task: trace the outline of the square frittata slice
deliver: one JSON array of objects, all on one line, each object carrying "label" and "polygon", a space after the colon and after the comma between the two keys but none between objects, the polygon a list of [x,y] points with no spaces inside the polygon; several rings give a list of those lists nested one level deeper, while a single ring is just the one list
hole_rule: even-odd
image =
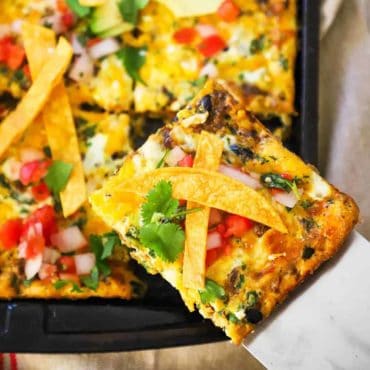
[{"label": "square frittata slice", "polygon": [[[174,121],[151,136],[141,148],[127,157],[117,175],[107,180],[102,189],[90,196],[93,208],[108,225],[118,232],[124,244],[128,246],[131,256],[153,274],[159,273],[179,291],[187,307],[192,311],[196,307],[203,316],[222,328],[235,343],[239,343],[260,321],[269,316],[275,306],[286,298],[287,294],[337,252],[358,219],[358,209],[351,197],[342,193],[323,179],[314,168],[286,149],[238,100],[238,92],[223,82],[210,81],[189,105],[178,113]],[[185,237],[191,230],[184,230],[187,221],[179,216],[190,213],[185,210],[183,199],[192,200],[210,208],[206,246],[202,245],[200,234],[198,250],[205,248],[203,288],[189,287],[185,278],[184,250],[189,242]],[[205,133],[223,144],[218,170],[189,168],[199,160],[199,152],[213,154],[200,146]],[[235,188],[237,184],[249,192],[251,196],[235,198]],[[215,179],[225,181],[225,175],[229,180],[229,187],[222,188]],[[268,209],[267,217],[260,217],[263,207]],[[241,216],[244,203],[249,217]],[[148,184],[153,187],[146,196]],[[205,162],[212,163],[212,158],[206,158]],[[202,185],[195,177],[203,178]],[[194,215],[200,208],[193,208]],[[284,226],[275,222],[276,217]]]}]

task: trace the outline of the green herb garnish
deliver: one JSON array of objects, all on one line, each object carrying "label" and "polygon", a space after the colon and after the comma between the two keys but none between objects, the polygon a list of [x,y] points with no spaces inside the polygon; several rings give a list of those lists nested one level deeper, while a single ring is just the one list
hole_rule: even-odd
[{"label": "green herb garnish", "polygon": [[297,179],[295,178],[291,180],[285,178],[279,174],[273,173],[267,173],[261,176],[261,183],[265,186],[269,188],[275,188],[283,190],[287,192],[293,191],[298,200],[300,197],[300,195],[298,191],[297,184]]},{"label": "green herb garnish", "polygon": [[99,281],[99,272],[97,266],[94,266],[94,267],[92,270],[90,275],[81,277],[81,280],[84,285],[90,289],[96,291],[97,287],[98,289]]},{"label": "green herb garnish", "polygon": [[59,290],[61,289],[70,283],[70,281],[68,280],[58,280],[53,284],[55,289]]},{"label": "green herb garnish", "polygon": [[247,302],[247,307],[254,307],[257,303],[259,299],[258,295],[256,291],[251,291],[247,292],[246,300]]},{"label": "green herb garnish", "polygon": [[217,299],[222,299],[226,297],[226,294],[224,288],[211,279],[206,279],[205,288],[205,290],[201,291],[199,291],[201,301],[203,304],[207,304]]},{"label": "green herb garnish", "polygon": [[89,7],[84,6],[80,5],[79,0],[66,0],[68,6],[72,11],[75,14],[80,18],[85,17],[89,15],[91,11],[91,8]]},{"label": "green herb garnish", "polygon": [[265,45],[265,35],[262,35],[257,38],[256,38],[251,41],[249,50],[251,54],[255,54],[262,51],[264,49]]},{"label": "green herb garnish", "polygon": [[59,194],[63,190],[67,184],[73,168],[72,164],[61,161],[54,161],[52,165],[49,168],[47,173],[45,177],[45,182],[50,190],[55,194]]},{"label": "green herb garnish", "polygon": [[145,7],[148,3],[149,0],[120,0],[118,3],[118,7],[120,12],[122,16],[125,21],[134,25],[136,25],[138,20],[138,15],[139,11]]},{"label": "green herb garnish", "polygon": [[288,71],[289,69],[289,63],[287,58],[282,55],[281,54],[279,60],[281,68],[285,71]]},{"label": "green herb garnish", "polygon": [[156,167],[156,169],[161,168],[163,167],[166,159],[170,151],[169,149],[166,149],[165,153],[157,164]]},{"label": "green herb garnish", "polygon": [[147,47],[138,48],[132,47],[127,46],[120,49],[116,54],[123,64],[127,72],[133,80],[139,81],[145,85],[145,83],[142,79],[139,73],[140,68],[144,65],[146,59]]}]

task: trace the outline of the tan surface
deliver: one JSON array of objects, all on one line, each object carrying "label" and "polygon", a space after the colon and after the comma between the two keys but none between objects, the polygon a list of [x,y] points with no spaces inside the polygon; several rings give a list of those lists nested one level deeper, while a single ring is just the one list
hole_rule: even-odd
[{"label": "tan surface", "polygon": [[[325,171],[331,181],[354,196],[360,205],[364,221],[359,230],[369,238],[370,234],[370,199],[368,192],[370,181],[369,169],[370,107],[370,36],[366,31],[365,21],[355,0],[346,0],[333,27],[322,42],[320,87],[321,91],[320,123],[321,143],[321,169]],[[157,370],[198,369],[205,370],[242,369],[251,370],[263,368],[241,347],[234,347],[228,342],[163,350],[99,355],[74,355],[58,356],[18,355],[19,370],[42,370],[46,369],[63,370],[87,369],[122,370]]]}]

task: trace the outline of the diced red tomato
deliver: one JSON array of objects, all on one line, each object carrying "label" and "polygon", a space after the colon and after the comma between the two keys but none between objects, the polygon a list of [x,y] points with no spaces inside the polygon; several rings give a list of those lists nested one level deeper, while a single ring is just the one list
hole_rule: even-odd
[{"label": "diced red tomato", "polygon": [[31,79],[31,76],[29,64],[27,64],[23,66],[22,70],[25,76],[29,79]]},{"label": "diced red tomato", "polygon": [[176,42],[180,44],[190,44],[194,41],[197,36],[197,32],[195,28],[191,27],[187,27],[179,30],[174,33],[173,37]]},{"label": "diced red tomato", "polygon": [[102,41],[102,39],[98,37],[94,37],[96,38],[92,38],[88,40],[87,39],[86,45],[87,47],[91,47]]},{"label": "diced red tomato", "polygon": [[0,61],[6,64],[10,69],[15,70],[19,68],[22,64],[25,58],[25,53],[24,48],[16,44],[12,37],[7,36],[0,39]]},{"label": "diced red tomato", "polygon": [[284,173],[283,172],[280,176],[285,179],[290,180],[294,179],[293,178],[290,174]]},{"label": "diced red tomato", "polygon": [[240,10],[238,6],[231,0],[225,0],[220,6],[218,9],[217,13],[221,19],[227,22],[232,22],[236,20],[240,13]]},{"label": "diced red tomato", "polygon": [[284,190],[277,188],[271,188],[270,190],[272,195],[280,194],[285,192]]},{"label": "diced red tomato", "polygon": [[33,186],[31,190],[34,198],[36,199],[34,200],[41,201],[46,199],[50,196],[50,192],[47,186],[44,182],[42,182],[37,185]]},{"label": "diced red tomato", "polygon": [[226,229],[225,236],[228,237],[232,236],[241,237],[249,230],[253,227],[253,222],[247,218],[236,215],[228,215],[225,220]]},{"label": "diced red tomato", "polygon": [[212,249],[208,251],[207,250],[206,259],[206,266],[207,268],[215,262],[222,254],[222,248],[214,248],[216,249]]},{"label": "diced red tomato", "polygon": [[209,222],[209,226],[214,226],[220,224],[222,221],[222,214],[220,210],[213,208],[210,209]]},{"label": "diced red tomato", "polygon": [[218,35],[211,35],[203,40],[198,47],[198,49],[206,58],[211,57],[226,48],[226,44],[224,40]]},{"label": "diced red tomato", "polygon": [[80,283],[80,280],[77,274],[73,273],[59,273],[59,277],[61,280],[65,280],[74,282],[76,283]]},{"label": "diced red tomato", "polygon": [[58,11],[63,13],[64,12],[68,11],[69,8],[68,7],[65,0],[56,0],[56,7]]},{"label": "diced red tomato", "polygon": [[26,240],[27,246],[25,251],[25,255],[26,259],[31,259],[35,257],[39,254],[42,253],[45,247],[45,240],[43,236],[37,233],[36,232],[33,236],[29,235],[27,238],[27,242]]},{"label": "diced red tomato", "polygon": [[41,267],[39,272],[38,273],[40,280],[47,280],[51,278],[55,275],[57,271],[57,267],[55,265],[51,264],[44,263]]},{"label": "diced red tomato", "polygon": [[68,273],[75,274],[76,272],[75,260],[73,256],[64,256],[60,257],[57,263],[60,271],[64,273]]},{"label": "diced red tomato", "polygon": [[56,214],[54,209],[51,205],[46,205],[41,207],[35,211],[26,219],[24,229],[29,225],[33,225],[38,222],[42,224],[43,237],[45,238],[47,245],[50,241],[50,236],[56,232],[57,232]]},{"label": "diced red tomato", "polygon": [[226,226],[223,224],[219,224],[220,225],[217,225],[216,229],[223,237],[226,231]]},{"label": "diced red tomato", "polygon": [[34,161],[28,162],[24,164],[21,168],[20,173],[20,182],[24,185],[28,185],[32,183],[38,182],[46,175],[49,165],[50,167],[51,161],[49,160],[36,160]]},{"label": "diced red tomato", "polygon": [[182,199],[179,200],[179,205],[183,207],[184,206],[186,206],[187,202],[186,200]]},{"label": "diced red tomato", "polygon": [[192,155],[188,154],[183,159],[178,162],[178,166],[183,167],[192,167],[193,165],[194,160]]},{"label": "diced red tomato", "polygon": [[22,231],[22,220],[18,218],[19,219],[12,219],[8,220],[3,224],[0,227],[0,242],[2,246],[6,249],[10,249],[17,246],[20,240],[21,235]]},{"label": "diced red tomato", "polygon": [[67,29],[71,28],[74,24],[74,17],[72,12],[70,11],[64,11],[61,16],[61,20],[63,24]]}]

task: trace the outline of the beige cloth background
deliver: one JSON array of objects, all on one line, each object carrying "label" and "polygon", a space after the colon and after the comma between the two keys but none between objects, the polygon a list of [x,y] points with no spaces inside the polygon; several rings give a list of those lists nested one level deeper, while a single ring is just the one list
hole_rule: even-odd
[{"label": "beige cloth background", "polygon": [[[370,180],[370,153],[369,149],[370,123],[370,35],[367,31],[364,15],[364,3],[370,0],[344,0],[334,23],[322,41],[320,67],[320,168],[335,185],[354,196],[361,208],[363,221],[358,230],[370,238],[370,199],[368,195]],[[91,355],[18,355],[18,370],[78,370],[82,369],[95,370],[178,370],[182,369],[205,370],[239,370],[246,369],[251,370],[262,369],[261,365],[241,347],[236,347],[227,342],[222,342],[216,344],[182,347],[172,349],[156,350],[123,353]]]}]

